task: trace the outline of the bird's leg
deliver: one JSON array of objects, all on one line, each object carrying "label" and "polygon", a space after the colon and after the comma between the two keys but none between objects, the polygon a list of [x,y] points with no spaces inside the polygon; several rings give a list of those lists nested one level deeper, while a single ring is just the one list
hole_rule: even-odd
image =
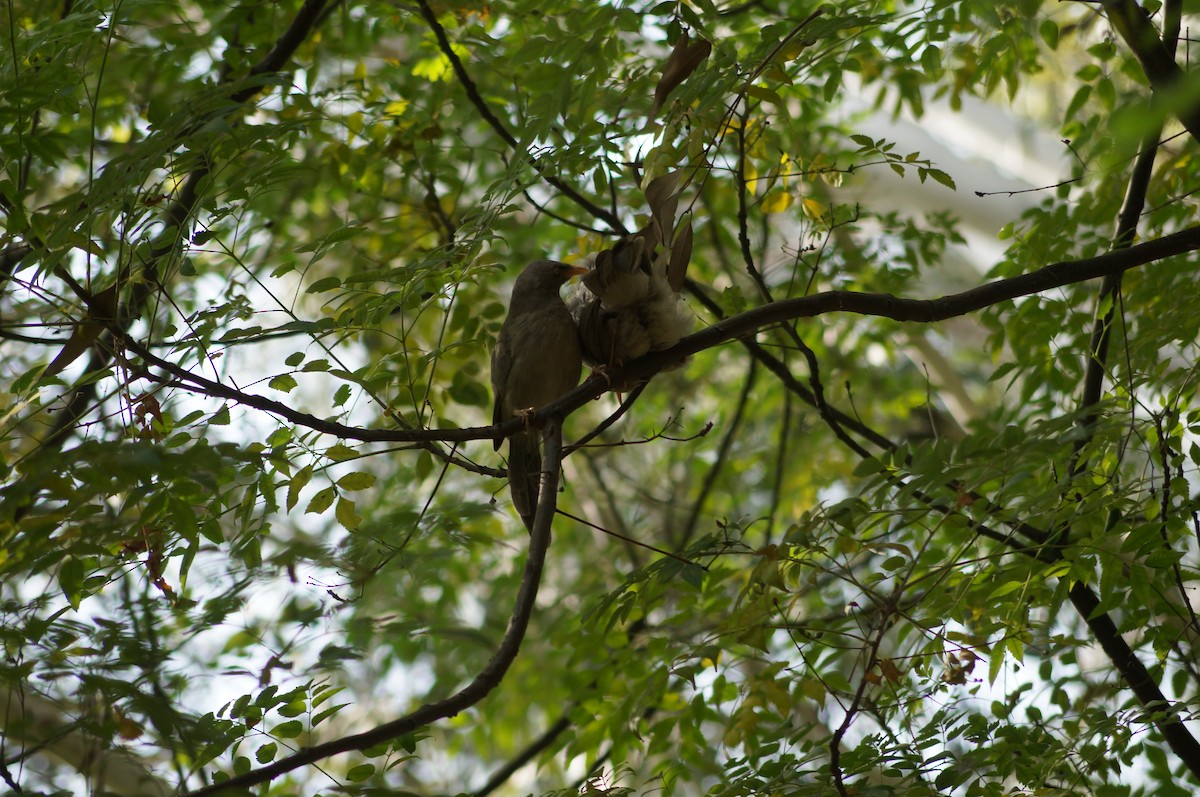
[{"label": "bird's leg", "polygon": [[514,416],[522,419],[524,428],[526,430],[530,429],[533,424],[533,418],[536,413],[536,408],[532,407],[514,410]]},{"label": "bird's leg", "polygon": [[591,367],[591,371],[593,375],[602,377],[606,384],[606,389],[615,393],[619,401],[623,401],[623,392],[619,386],[614,386],[612,377],[609,371],[612,366],[618,368],[623,364],[619,362],[605,364],[599,364]]}]

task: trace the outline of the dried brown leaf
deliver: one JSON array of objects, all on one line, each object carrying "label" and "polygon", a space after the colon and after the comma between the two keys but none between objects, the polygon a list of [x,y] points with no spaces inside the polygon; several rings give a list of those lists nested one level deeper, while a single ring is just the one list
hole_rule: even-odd
[{"label": "dried brown leaf", "polygon": [[711,43],[703,39],[692,42],[689,34],[686,30],[677,41],[665,65],[659,82],[656,87],[653,107],[650,115],[651,119],[656,118],[667,97],[676,88],[710,55],[712,48]]}]

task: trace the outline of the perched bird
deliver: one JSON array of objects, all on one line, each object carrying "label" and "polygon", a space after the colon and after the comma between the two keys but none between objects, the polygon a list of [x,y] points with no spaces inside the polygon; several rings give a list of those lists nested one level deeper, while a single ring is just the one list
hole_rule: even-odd
[{"label": "perched bird", "polygon": [[[636,359],[650,352],[670,348],[687,333],[690,323],[684,303],[679,298],[692,248],[692,231],[689,213],[677,224],[679,172],[672,172],[649,181],[644,193],[650,212],[650,222],[636,233],[623,238],[611,248],[601,251],[566,304],[578,327],[584,362],[600,370]],[[612,385],[615,390],[629,389],[632,385]]]},{"label": "perched bird", "polygon": [[[578,384],[582,366],[579,340],[575,324],[560,295],[560,288],[573,276],[587,273],[588,269],[554,261],[535,261],[525,267],[515,282],[506,318],[491,356],[491,376],[494,399],[493,423],[498,424],[515,416],[526,417],[536,409],[563,395]],[[528,427],[510,436],[508,467],[511,494],[514,505],[526,526],[531,528],[539,495],[541,464],[540,431]]]},{"label": "perched bird", "polygon": [[645,256],[644,239],[636,235],[621,240],[612,248],[598,254],[594,267],[584,277],[566,303],[578,327],[584,360],[593,367],[616,365],[635,359],[654,349],[673,344],[678,338],[674,333],[677,317],[675,296],[662,279],[656,279]]}]

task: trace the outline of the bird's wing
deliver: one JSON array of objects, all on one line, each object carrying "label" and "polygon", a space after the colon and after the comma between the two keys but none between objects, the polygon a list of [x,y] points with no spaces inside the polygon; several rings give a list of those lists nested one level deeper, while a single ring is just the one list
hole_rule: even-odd
[{"label": "bird's wing", "polygon": [[[509,373],[512,368],[513,360],[504,339],[505,335],[501,334],[491,354],[491,377],[494,401],[493,418],[493,426],[507,420],[508,413],[505,407],[505,398],[503,386],[507,383]],[[498,450],[502,442],[498,437],[494,442],[494,448]]]}]

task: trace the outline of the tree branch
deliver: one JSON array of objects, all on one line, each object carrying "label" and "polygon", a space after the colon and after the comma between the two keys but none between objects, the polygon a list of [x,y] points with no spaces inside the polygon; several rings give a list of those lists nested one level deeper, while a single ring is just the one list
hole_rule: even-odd
[{"label": "tree branch", "polygon": [[[1112,26],[1139,62],[1156,96],[1168,95],[1185,83],[1187,74],[1180,68],[1170,50],[1160,38],[1144,9],[1134,0],[1100,0]],[[1200,141],[1200,105],[1186,97],[1174,97],[1171,109],[1193,138]]]},{"label": "tree branch", "polygon": [[[123,281],[132,284],[128,305],[115,318],[91,319],[108,325],[108,330],[94,346],[79,387],[70,392],[64,399],[65,406],[47,437],[39,445],[38,456],[44,456],[60,449],[69,434],[88,411],[96,396],[97,382],[92,376],[108,367],[116,350],[115,340],[124,337],[133,320],[141,314],[148,299],[159,286],[159,263],[178,249],[185,236],[182,228],[198,202],[198,185],[208,173],[208,168],[201,168],[189,174],[165,212],[167,224],[154,243],[137,279],[127,273],[118,278],[117,286]],[[264,58],[251,68],[250,75],[255,76],[278,70],[308,35],[327,0],[307,0],[293,22]],[[10,247],[4,254],[2,265],[9,269],[31,252],[20,247]],[[260,86],[254,86],[235,93],[231,96],[237,103],[244,103],[259,92]],[[28,504],[14,510],[18,516],[28,511]]]},{"label": "tree branch", "polygon": [[1094,591],[1078,580],[1070,588],[1068,594],[1072,604],[1091,630],[1108,657],[1144,707],[1152,713],[1151,720],[1162,734],[1171,748],[1194,776],[1200,777],[1200,744],[1183,724],[1169,701],[1123,637],[1107,612],[1097,612],[1100,602]]},{"label": "tree branch", "polygon": [[[288,29],[275,43],[271,50],[259,61],[252,66],[247,75],[251,78],[279,72],[316,26],[329,0],[305,0]],[[260,91],[260,87],[255,86],[246,88],[232,95],[230,99],[239,104],[246,102]]]},{"label": "tree branch", "polygon": [[[1089,344],[1088,359],[1080,402],[1082,438],[1076,442],[1068,472],[1072,478],[1079,475],[1088,466],[1083,451],[1093,438],[1107,367],[1109,345],[1122,281],[1121,274],[1109,274],[1104,277],[1098,294],[1097,309]],[[1162,124],[1144,136],[1130,175],[1124,200],[1118,216],[1113,245],[1114,250],[1127,249],[1132,245],[1143,210],[1158,150]],[[1166,9],[1162,45],[1173,59],[1180,27],[1181,4],[1174,0]],[[1066,543],[1065,536],[1059,543]]]},{"label": "tree branch", "polygon": [[[931,323],[949,319],[1017,298],[1127,270],[1172,256],[1200,249],[1200,226],[1191,228],[1122,250],[1074,261],[1058,262],[1029,273],[995,281],[963,292],[928,300],[909,299],[887,294],[835,290],[773,302],[726,319],[686,338],[670,349],[654,353],[612,371],[612,380],[641,379],[696,353],[724,342],[753,334],[771,325],[796,318],[813,317],[832,312],[843,312],[887,318],[897,321]],[[558,410],[575,405],[577,390],[554,402]]]},{"label": "tree branch", "polygon": [[[565,416],[608,391],[610,384],[645,381],[658,372],[704,350],[736,338],[751,343],[750,337],[765,327],[787,320],[841,311],[902,321],[929,323],[944,320],[1013,299],[1126,270],[1200,248],[1200,225],[1123,250],[1080,260],[1055,263],[1030,273],[996,281],[959,293],[928,300],[906,299],[887,294],[846,291],[830,291],[771,303],[728,318],[682,339],[677,345],[610,370],[606,376],[592,376],[570,392],[537,410],[529,422],[544,421],[552,416]],[[145,362],[162,369],[207,395],[230,400],[280,416],[297,424],[344,439],[372,442],[405,442],[489,440],[506,437],[524,428],[524,421],[518,417],[494,426],[456,429],[418,429],[388,430],[351,427],[296,411],[281,402],[241,391],[192,373],[152,354],[147,348],[127,339],[121,343]],[[855,420],[837,413],[840,423]]]}]

